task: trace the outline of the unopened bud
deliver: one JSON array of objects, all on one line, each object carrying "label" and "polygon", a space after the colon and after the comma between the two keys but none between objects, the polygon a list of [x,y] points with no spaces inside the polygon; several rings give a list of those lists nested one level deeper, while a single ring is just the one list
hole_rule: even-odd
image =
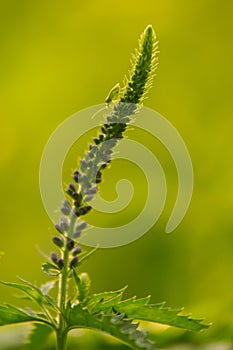
[{"label": "unopened bud", "polygon": [[85,229],[87,227],[87,223],[85,222],[80,223],[82,224],[77,225],[76,229],[78,230],[82,230],[81,231]]},{"label": "unopened bud", "polygon": [[79,238],[81,234],[81,230],[77,230],[73,235],[74,238]]},{"label": "unopened bud", "polygon": [[61,212],[65,215],[69,215],[70,213],[70,208],[66,207],[67,206],[62,206],[61,208]]},{"label": "unopened bud", "polygon": [[57,264],[59,258],[58,257],[56,253],[52,252],[50,255],[51,260],[56,264]]},{"label": "unopened bud", "polygon": [[69,240],[66,245],[67,249],[70,251],[74,248],[75,242],[73,240]]},{"label": "unopened bud", "polygon": [[55,235],[52,239],[53,243],[59,247],[62,248],[64,245],[64,241],[60,238],[56,236]]},{"label": "unopened bud", "polygon": [[59,231],[57,232],[64,233],[64,229],[60,226],[61,225],[55,224],[55,228]]},{"label": "unopened bud", "polygon": [[78,258],[76,255],[71,261],[70,264],[70,268],[73,268],[77,266],[78,264],[79,259]]},{"label": "unopened bud", "polygon": [[75,256],[81,253],[82,252],[82,248],[80,246],[78,246],[75,248],[74,249],[72,253],[74,257]]},{"label": "unopened bud", "polygon": [[59,258],[57,262],[57,266],[58,266],[60,270],[64,267],[64,260],[61,258]]}]

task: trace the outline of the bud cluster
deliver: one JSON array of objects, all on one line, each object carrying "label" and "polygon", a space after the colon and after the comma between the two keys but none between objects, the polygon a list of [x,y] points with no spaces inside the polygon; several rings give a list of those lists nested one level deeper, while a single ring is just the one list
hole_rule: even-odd
[{"label": "bud cluster", "polygon": [[[88,204],[93,198],[98,190],[97,185],[102,182],[102,171],[111,162],[113,149],[119,140],[123,138],[123,134],[130,121],[130,117],[136,113],[145,96],[150,88],[152,79],[157,65],[157,44],[155,40],[155,34],[152,27],[148,26],[142,35],[139,41],[139,49],[136,53],[132,69],[130,73],[129,79],[126,79],[124,88],[120,89],[119,95],[113,104],[109,104],[113,99],[106,100],[107,106],[112,108],[107,114],[105,123],[101,126],[101,132],[93,141],[83,159],[81,160],[79,170],[75,170],[73,174],[74,183],[70,183],[66,190],[67,194],[70,198],[70,201],[64,200],[61,210],[63,215],[60,219],[60,223],[55,226],[62,237],[54,237],[53,242],[59,249],[73,256],[69,263],[70,268],[76,267],[78,263],[78,255],[81,251],[81,247],[76,247],[73,239],[79,238],[82,232],[87,226],[86,222],[80,222],[80,217],[90,212],[92,206]],[[53,252],[50,259],[62,270],[64,261]]]},{"label": "bud cluster", "polygon": [[[69,254],[69,268],[73,268],[77,267],[79,260],[79,259],[78,255],[82,252],[82,248],[79,246],[77,246],[75,241],[66,237],[66,238],[54,236],[52,239],[53,243],[61,250],[62,253],[66,248],[68,250]],[[64,266],[64,261],[62,257],[58,257],[60,256],[52,251],[50,255],[51,260],[58,268],[58,269],[62,270]],[[80,232],[82,228],[81,226],[80,230]],[[84,229],[84,224],[83,227]]]}]

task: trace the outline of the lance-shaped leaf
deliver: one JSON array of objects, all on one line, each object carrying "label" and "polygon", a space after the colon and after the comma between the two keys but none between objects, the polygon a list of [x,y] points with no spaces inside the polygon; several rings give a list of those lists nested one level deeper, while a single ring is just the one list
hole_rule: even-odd
[{"label": "lance-shaped leaf", "polygon": [[209,327],[209,325],[202,323],[203,319],[195,319],[189,316],[179,315],[182,309],[178,310],[173,310],[167,307],[164,307],[165,303],[153,304],[148,304],[150,297],[145,298],[141,299],[136,299],[135,297],[130,299],[126,300],[114,305],[114,309],[118,312],[127,314],[128,317],[132,317],[133,319],[142,320],[164,324],[177,327],[182,328],[193,331],[198,331]]},{"label": "lance-shaped leaf", "polygon": [[147,339],[147,334],[138,329],[138,323],[133,323],[131,319],[126,318],[126,314],[117,314],[99,313],[98,315],[94,315],[90,313],[79,305],[72,306],[74,307],[69,306],[68,318],[67,321],[69,330],[76,328],[87,328],[96,330],[100,330],[113,336],[133,349],[138,350],[154,350],[155,348],[152,342]]},{"label": "lance-shaped leaf", "polygon": [[47,295],[43,294],[39,287],[36,286],[30,282],[26,281],[27,280],[19,279],[25,284],[12,283],[0,281],[1,284],[15,288],[22,291],[23,292],[33,300],[37,302],[40,305],[44,304],[54,308],[55,309],[57,309],[57,307],[55,303],[51,297]]},{"label": "lance-shaped leaf", "polygon": [[49,324],[46,320],[36,316],[36,313],[35,316],[34,316],[28,313],[27,312],[26,310],[22,310],[13,306],[9,305],[3,305],[5,306],[0,306],[0,326],[10,324],[26,322],[35,322],[35,321]]}]

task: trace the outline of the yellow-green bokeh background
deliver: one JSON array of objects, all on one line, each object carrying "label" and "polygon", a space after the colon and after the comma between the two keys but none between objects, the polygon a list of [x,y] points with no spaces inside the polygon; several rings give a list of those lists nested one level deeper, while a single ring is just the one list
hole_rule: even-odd
[{"label": "yellow-green bokeh background", "polygon": [[[38,179],[40,159],[46,142],[53,131],[62,121],[80,109],[103,102],[109,90],[116,82],[120,82],[129,68],[130,55],[137,43],[138,36],[149,22],[155,27],[159,42],[159,66],[154,86],[145,105],[156,110],[169,119],[181,134],[190,152],[194,167],[195,183],[192,201],[186,217],[172,235],[165,235],[164,228],[175,200],[176,176],[174,165],[165,149],[156,140],[153,146],[145,134],[138,134],[136,138],[155,151],[162,164],[168,178],[169,195],[164,213],[153,229],[137,241],[129,245],[114,249],[100,250],[85,266],[92,278],[94,291],[118,288],[128,284],[128,295],[144,296],[152,293],[153,302],[167,300],[172,307],[185,306],[187,312],[191,311],[197,316],[204,316],[215,324],[209,334],[214,338],[229,339],[231,332],[227,325],[232,322],[233,300],[232,270],[233,266],[233,200],[232,131],[232,88],[233,74],[232,25],[233,3],[229,1],[221,2],[215,0],[191,1],[177,0],[171,1],[153,0],[135,1],[77,0],[59,1],[0,0],[0,26],[1,48],[0,65],[1,155],[0,159],[1,175],[1,249],[6,254],[1,260],[1,279],[15,281],[16,275],[41,283],[46,280],[39,268],[44,259],[36,252],[35,244],[48,253],[51,249],[50,239],[54,233],[53,226],[44,210],[40,196]],[[115,185],[109,184],[114,174],[119,177],[132,176],[129,166],[124,174],[122,166],[113,165],[102,187],[106,197],[114,198]],[[13,302],[14,291],[0,287],[0,301]],[[69,182],[70,166],[75,167],[75,158],[68,158],[63,180]],[[81,156],[84,149],[79,145],[77,149]],[[134,179],[136,192],[140,181]],[[135,213],[139,205],[137,197],[135,204]]]}]

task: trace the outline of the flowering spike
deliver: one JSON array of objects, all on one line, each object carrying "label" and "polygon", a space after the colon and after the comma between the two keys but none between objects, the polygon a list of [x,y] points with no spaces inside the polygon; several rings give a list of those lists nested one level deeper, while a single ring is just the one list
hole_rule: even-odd
[{"label": "flowering spike", "polygon": [[156,36],[152,26],[148,25],[142,34],[139,40],[139,48],[136,52],[132,68],[129,79],[126,79],[126,85],[122,93],[121,102],[136,104],[141,103],[145,97],[148,91],[152,84],[152,80],[155,74],[155,69],[157,68],[158,60],[157,56],[158,48],[156,40]]}]

